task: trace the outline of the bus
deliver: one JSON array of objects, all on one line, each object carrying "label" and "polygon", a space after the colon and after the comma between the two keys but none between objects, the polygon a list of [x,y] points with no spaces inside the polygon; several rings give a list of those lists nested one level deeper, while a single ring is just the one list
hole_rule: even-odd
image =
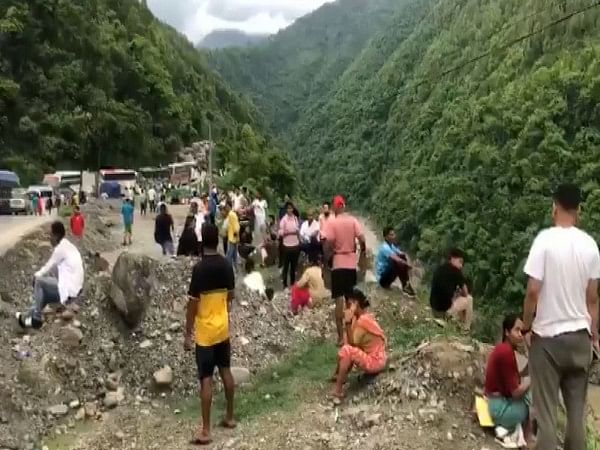
[{"label": "bus", "polygon": [[6,170],[0,170],[0,213],[5,214],[10,214],[11,212],[10,202],[12,195],[12,189],[20,187],[20,179],[14,172]]},{"label": "bus", "polygon": [[52,174],[46,174],[43,179],[42,183],[46,185],[50,186],[54,188],[67,187],[77,187],[78,190],[81,183],[81,171],[57,171]]},{"label": "bus", "polygon": [[136,170],[113,168],[104,168],[99,171],[99,179],[98,186],[99,186],[106,182],[117,182],[121,188],[121,196],[126,197],[133,197],[136,186],[137,174]]},{"label": "bus", "polygon": [[173,163],[168,165],[170,172],[170,182],[175,185],[181,184],[182,185],[186,185],[194,182],[198,180],[200,176],[198,171],[196,162],[182,162],[178,163]]}]

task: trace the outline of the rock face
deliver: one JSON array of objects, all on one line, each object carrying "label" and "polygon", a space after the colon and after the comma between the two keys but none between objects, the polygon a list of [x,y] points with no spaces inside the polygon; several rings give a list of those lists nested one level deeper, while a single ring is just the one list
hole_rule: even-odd
[{"label": "rock face", "polygon": [[152,283],[150,279],[150,275],[152,260],[148,257],[141,255],[125,252],[120,255],[113,270],[111,280],[112,281],[109,295],[113,303],[127,324],[131,327],[135,327],[140,324],[146,310],[147,305],[150,299],[150,294]]},{"label": "rock face", "polygon": [[72,348],[78,348],[83,338],[83,334],[81,330],[73,326],[69,325],[70,326],[63,327],[60,333],[62,343],[66,346]]}]

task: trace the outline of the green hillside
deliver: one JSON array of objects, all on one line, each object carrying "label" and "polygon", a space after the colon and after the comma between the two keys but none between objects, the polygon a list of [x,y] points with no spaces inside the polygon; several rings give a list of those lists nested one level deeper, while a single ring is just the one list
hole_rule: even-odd
[{"label": "green hillside", "polygon": [[0,166],[17,170],[25,182],[38,179],[43,171],[57,168],[95,168],[99,165],[115,165],[138,166],[171,161],[179,147],[207,137],[209,122],[218,145],[220,162],[235,166],[234,178],[245,179],[251,176],[258,185],[267,185],[287,191],[293,189],[293,178],[286,158],[258,133],[253,109],[206,67],[191,43],[172,29],[156,20],[143,2],[132,0],[31,0],[27,2],[16,0],[0,0]]},{"label": "green hillside", "polygon": [[[594,7],[565,20],[560,19],[595,2],[591,0],[450,0],[415,0],[398,4],[396,13],[373,36],[323,96],[313,102],[291,127],[290,150],[306,183],[323,198],[339,192],[347,194],[353,206],[373,214],[379,223],[396,225],[403,245],[425,263],[435,263],[449,245],[460,245],[468,251],[468,267],[477,295],[512,302],[521,302],[524,282],[520,269],[535,233],[550,221],[549,193],[560,180],[573,180],[584,186],[586,201],[583,210],[583,227],[600,239],[600,8]],[[288,98],[292,103],[301,87],[281,86],[281,79],[264,78],[268,90],[292,92]],[[300,100],[289,109],[300,110],[307,107]],[[292,34],[293,25],[272,42]],[[297,57],[298,74],[303,70],[303,60]],[[528,34],[533,35],[508,46],[514,40]],[[297,46],[309,46],[307,37]],[[319,74],[323,66],[316,65],[314,71]],[[468,63],[482,53],[488,55]],[[252,86],[245,91],[254,95]],[[293,61],[287,63],[293,73]]]},{"label": "green hillside", "polygon": [[391,20],[393,11],[405,0],[345,0],[326,4],[313,13],[299,19],[290,27],[280,32],[261,45],[246,49],[226,49],[209,52],[208,63],[227,80],[233,88],[246,94],[264,115],[267,123],[284,138],[288,129],[305,115],[307,109],[327,95],[338,79],[359,53],[374,33]]}]

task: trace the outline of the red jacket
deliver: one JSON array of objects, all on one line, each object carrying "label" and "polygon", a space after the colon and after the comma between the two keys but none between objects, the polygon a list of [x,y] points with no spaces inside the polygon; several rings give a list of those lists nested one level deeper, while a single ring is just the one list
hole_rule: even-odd
[{"label": "red jacket", "polygon": [[71,231],[74,236],[80,237],[84,234],[83,233],[85,225],[84,217],[79,213],[75,213],[71,216],[70,223]]}]

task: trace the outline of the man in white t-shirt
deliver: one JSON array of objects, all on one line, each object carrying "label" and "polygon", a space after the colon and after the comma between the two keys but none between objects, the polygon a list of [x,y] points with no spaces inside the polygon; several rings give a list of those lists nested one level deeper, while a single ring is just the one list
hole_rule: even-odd
[{"label": "man in white t-shirt", "polygon": [[149,208],[151,213],[155,213],[157,208],[156,201],[156,195],[157,195],[156,191],[154,187],[150,187],[147,192],[147,196],[149,204]]},{"label": "man in white t-shirt", "polygon": [[558,187],[553,197],[553,227],[540,232],[533,243],[524,270],[529,278],[524,306],[524,334],[531,342],[529,361],[532,380],[533,402],[538,423],[537,448],[543,450],[557,449],[557,412],[559,401],[559,388],[562,393],[567,413],[567,425],[565,439],[565,450],[586,450],[586,420],[585,405],[592,354],[592,345],[597,349],[598,337],[598,280],[600,276],[600,255],[597,244],[591,236],[576,227],[581,196],[579,188],[572,184],[565,184]]}]

